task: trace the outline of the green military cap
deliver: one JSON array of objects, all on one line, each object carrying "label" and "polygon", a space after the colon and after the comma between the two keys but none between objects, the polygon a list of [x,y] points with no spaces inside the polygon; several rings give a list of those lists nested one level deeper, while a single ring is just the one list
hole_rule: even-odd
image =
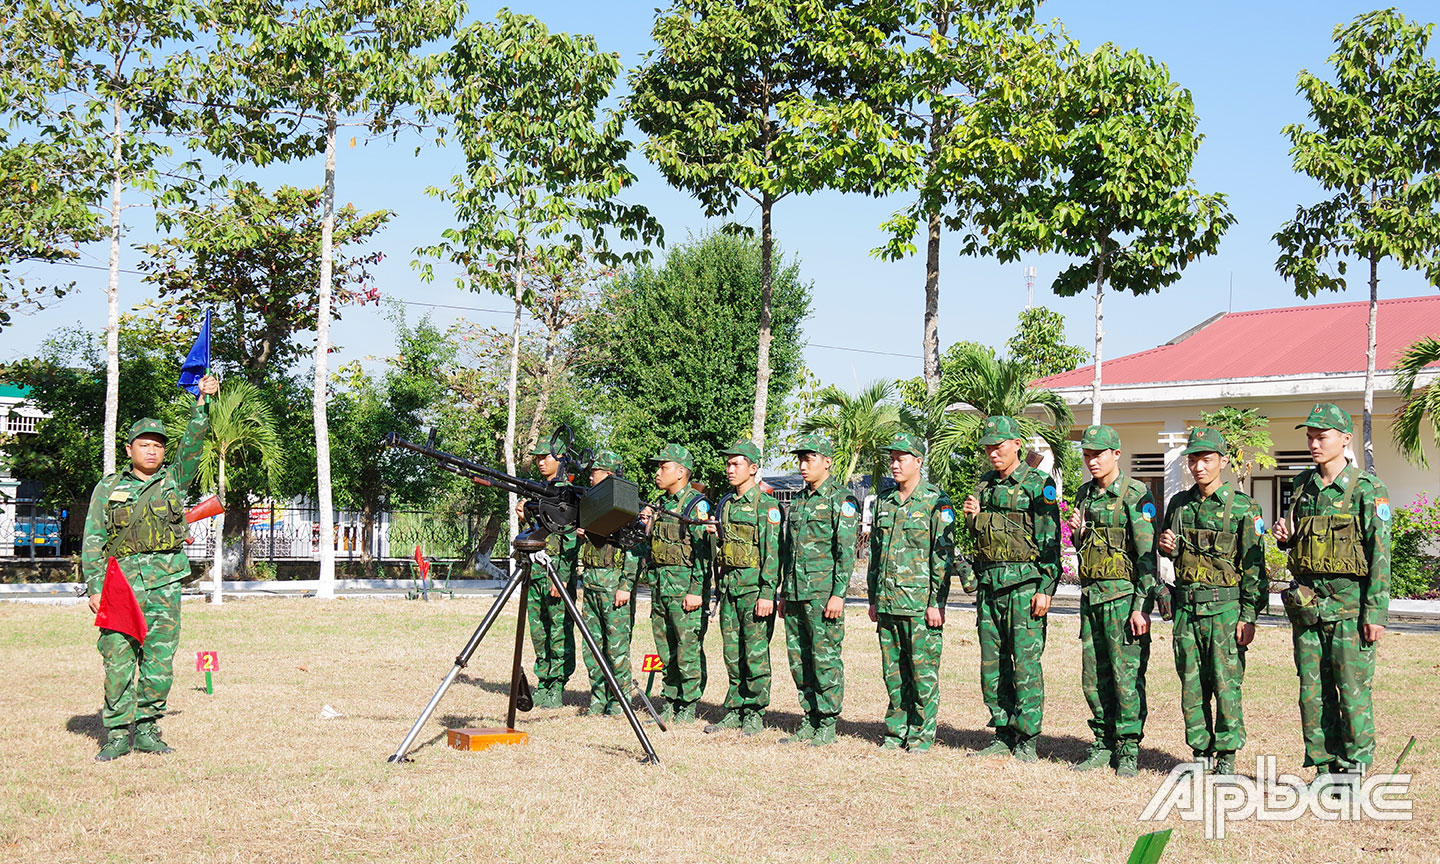
[{"label": "green military cap", "polygon": [[158,435],[163,441],[168,441],[168,436],[163,425],[160,420],[153,418],[143,418],[135,422],[130,429],[128,442],[133,443],[138,437],[148,434]]},{"label": "green military cap", "polygon": [[1087,428],[1081,437],[1081,448],[1089,450],[1099,450],[1120,449],[1121,443],[1119,434],[1113,427],[1106,425],[1092,425]]},{"label": "green military cap", "polygon": [[922,444],[918,438],[908,431],[901,431],[894,434],[886,448],[891,451],[902,451],[923,458],[925,454]]},{"label": "green military cap", "polygon": [[1334,429],[1347,434],[1353,433],[1353,422],[1350,414],[1332,403],[1316,403],[1305,422],[1299,424],[1294,428]]},{"label": "green military cap", "polygon": [[615,451],[607,449],[600,449],[595,452],[591,462],[591,470],[596,469],[608,471],[612,473],[618,473],[624,468],[621,458]]},{"label": "green military cap", "polygon": [[1218,430],[1207,427],[1197,427],[1190,431],[1187,443],[1182,455],[1189,455],[1199,453],[1215,452],[1223,456],[1228,455],[1228,447],[1222,435]]},{"label": "green military cap", "polygon": [[807,452],[814,452],[823,456],[834,457],[834,447],[827,437],[818,433],[812,433],[804,436],[791,448],[791,452],[797,454]]},{"label": "green military cap", "polygon": [[690,453],[684,446],[674,443],[666,443],[649,461],[653,463],[672,461],[692,471],[694,466],[693,459]]},{"label": "green military cap", "polygon": [[723,456],[740,456],[744,457],[757,466],[760,462],[760,450],[750,439],[740,439],[728,448],[718,451]]},{"label": "green military cap", "polygon": [[1006,440],[1019,439],[1024,440],[1026,436],[1022,433],[1019,422],[1016,418],[1004,415],[987,417],[982,429],[982,436],[979,443],[983,446],[998,444]]},{"label": "green military cap", "polygon": [[564,444],[559,442],[555,442],[552,449],[552,442],[548,440],[537,442],[528,455],[536,456],[553,455],[557,458],[565,457],[566,453],[566,448]]}]

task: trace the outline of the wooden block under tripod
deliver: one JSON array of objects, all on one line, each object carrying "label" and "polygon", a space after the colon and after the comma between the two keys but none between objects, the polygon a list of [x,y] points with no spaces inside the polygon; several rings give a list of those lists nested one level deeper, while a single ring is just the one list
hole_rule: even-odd
[{"label": "wooden block under tripod", "polygon": [[479,751],[486,750],[494,746],[522,744],[528,743],[528,733],[512,729],[494,728],[464,728],[447,730],[447,744],[454,749],[468,751]]}]

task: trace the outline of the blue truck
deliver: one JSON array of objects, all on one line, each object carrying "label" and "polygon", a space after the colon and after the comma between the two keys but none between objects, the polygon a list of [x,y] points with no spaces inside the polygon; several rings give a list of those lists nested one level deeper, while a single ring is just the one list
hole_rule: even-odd
[{"label": "blue truck", "polygon": [[54,517],[44,516],[17,516],[14,537],[15,555],[29,557],[33,552],[34,556],[58,556],[60,548],[60,521]]}]

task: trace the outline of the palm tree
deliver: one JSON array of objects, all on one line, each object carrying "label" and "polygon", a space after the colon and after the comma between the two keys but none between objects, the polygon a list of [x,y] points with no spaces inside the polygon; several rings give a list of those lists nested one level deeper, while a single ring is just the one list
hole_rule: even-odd
[{"label": "palm tree", "polygon": [[1396,368],[1396,390],[1403,400],[1392,427],[1392,437],[1397,447],[1407,459],[1425,468],[1429,468],[1422,444],[1422,436],[1427,419],[1433,442],[1440,446],[1440,388],[1433,382],[1416,390],[1415,384],[1420,373],[1433,364],[1440,363],[1440,338],[1425,337],[1412,344],[1404,351]]},{"label": "palm tree", "polygon": [[905,427],[901,407],[895,399],[896,385],[890,381],[874,381],[854,396],[832,385],[824,388],[817,395],[818,410],[799,424],[802,432],[827,434],[836,450],[833,473],[845,484],[862,476],[867,465],[872,479],[872,492],[879,480],[882,448],[896,432]]}]

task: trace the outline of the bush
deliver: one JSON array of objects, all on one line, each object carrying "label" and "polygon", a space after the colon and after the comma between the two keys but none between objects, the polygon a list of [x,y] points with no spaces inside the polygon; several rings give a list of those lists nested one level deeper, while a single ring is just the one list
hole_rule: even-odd
[{"label": "bush", "polygon": [[1391,572],[1392,576],[1391,595],[1397,598],[1424,598],[1436,594],[1440,579],[1440,564],[1434,555],[1440,547],[1440,500],[1431,500],[1428,492],[1422,492],[1410,505],[1394,508],[1391,526],[1392,534]]}]

